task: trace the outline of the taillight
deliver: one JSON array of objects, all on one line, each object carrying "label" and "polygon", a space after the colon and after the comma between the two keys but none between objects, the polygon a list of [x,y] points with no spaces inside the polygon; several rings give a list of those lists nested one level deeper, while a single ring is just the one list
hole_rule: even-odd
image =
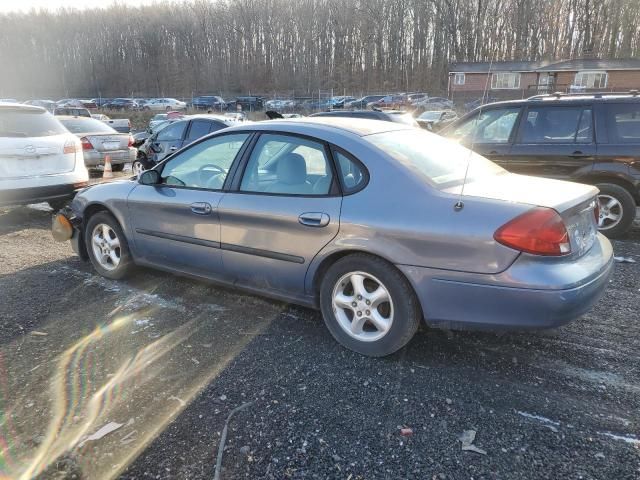
[{"label": "taillight", "polygon": [[90,141],[85,137],[83,137],[79,140],[81,140],[82,149],[85,150],[90,150],[94,148]]},{"label": "taillight", "polygon": [[133,147],[134,143],[134,139],[132,135],[129,135],[128,142],[128,147]]},{"label": "taillight", "polygon": [[493,236],[496,241],[506,246],[525,252],[539,255],[556,256],[566,255],[572,251],[567,230],[563,221],[559,214],[554,209],[538,207],[528,211],[512,220],[497,230]]},{"label": "taillight", "polygon": [[64,145],[63,150],[63,154],[68,154],[75,153],[80,150],[79,149],[76,141],[72,140],[68,140]]}]

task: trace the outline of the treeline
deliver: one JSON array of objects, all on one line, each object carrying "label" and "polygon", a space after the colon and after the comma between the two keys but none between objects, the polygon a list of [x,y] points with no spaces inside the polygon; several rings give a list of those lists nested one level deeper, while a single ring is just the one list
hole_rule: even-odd
[{"label": "treeline", "polygon": [[132,8],[117,3],[105,9],[44,11],[0,15],[0,97],[123,96],[190,96],[194,93],[246,93],[291,92],[300,95],[331,89],[356,93],[394,90],[440,92],[446,89],[447,66],[452,62],[514,59],[573,58],[590,51],[594,56],[623,58],[640,56],[640,0],[210,0],[195,0]]}]

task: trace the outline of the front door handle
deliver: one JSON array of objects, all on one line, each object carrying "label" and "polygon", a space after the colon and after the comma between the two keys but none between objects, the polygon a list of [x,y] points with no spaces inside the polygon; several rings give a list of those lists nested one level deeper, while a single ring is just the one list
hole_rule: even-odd
[{"label": "front door handle", "polygon": [[486,155],[497,155],[498,153],[498,151],[494,150],[493,150],[487,153],[489,154]]},{"label": "front door handle", "polygon": [[328,214],[320,212],[307,212],[309,213],[304,213],[299,216],[299,223],[306,226],[317,227],[323,227],[329,224],[330,218]]},{"label": "front door handle", "polygon": [[175,146],[171,146],[170,149],[170,151],[175,151],[179,148],[178,147],[174,145]]},{"label": "front door handle", "polygon": [[206,202],[195,202],[197,203],[192,203],[190,206],[192,212],[199,215],[207,215],[211,213],[212,212],[212,208],[210,204]]}]

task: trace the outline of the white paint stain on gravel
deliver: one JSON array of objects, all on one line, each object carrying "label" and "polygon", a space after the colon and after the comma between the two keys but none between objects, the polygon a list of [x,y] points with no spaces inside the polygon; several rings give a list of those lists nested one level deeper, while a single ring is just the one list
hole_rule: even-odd
[{"label": "white paint stain on gravel", "polygon": [[515,412],[519,415],[529,419],[536,420],[543,423],[556,426],[560,426],[560,422],[552,420],[546,417],[539,415],[518,410]]},{"label": "white paint stain on gravel", "polygon": [[598,432],[599,435],[605,436],[613,439],[618,441],[622,441],[626,443],[636,445],[640,445],[640,439],[632,435],[620,435],[614,434],[607,432]]}]

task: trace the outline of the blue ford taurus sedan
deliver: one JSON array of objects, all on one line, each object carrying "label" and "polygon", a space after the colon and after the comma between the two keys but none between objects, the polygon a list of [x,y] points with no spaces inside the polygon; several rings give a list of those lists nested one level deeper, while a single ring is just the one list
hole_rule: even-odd
[{"label": "blue ford taurus sedan", "polygon": [[132,272],[138,264],[240,287],[252,292],[320,309],[329,330],[341,344],[362,354],[380,356],[394,352],[410,341],[422,319],[430,326],[502,328],[537,328],[558,326],[583,314],[602,294],[612,268],[612,249],[608,240],[596,231],[597,189],[592,186],[511,174],[470,150],[425,131],[400,124],[339,118],[249,123],[216,132],[180,150],[137,178],[92,186],[77,195],[71,205],[53,219],[53,234],[57,240],[71,240],[76,252],[106,278],[119,279]]}]

